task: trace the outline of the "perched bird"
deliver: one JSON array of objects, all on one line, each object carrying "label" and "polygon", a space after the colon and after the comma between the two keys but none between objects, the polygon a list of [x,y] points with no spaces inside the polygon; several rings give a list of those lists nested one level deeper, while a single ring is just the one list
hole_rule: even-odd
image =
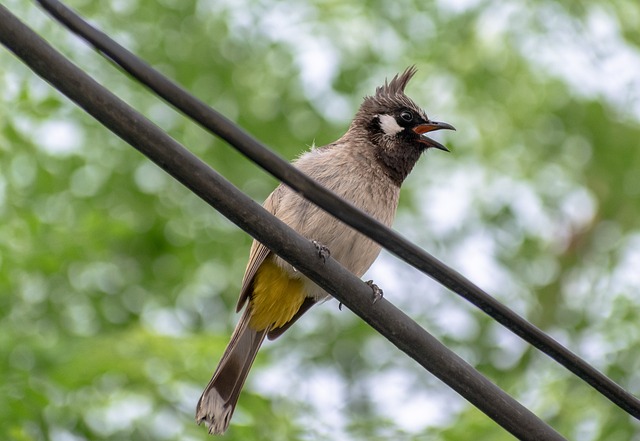
[{"label": "perched bird", "polygon": [[[430,148],[448,151],[444,146],[426,136],[428,132],[444,129],[456,130],[451,125],[431,120],[403,91],[417,70],[413,66],[376,89],[375,95],[366,97],[346,133],[338,140],[328,145],[310,150],[293,162],[298,169],[387,226],[391,226],[395,216],[401,185],[423,152]],[[256,355],[265,337],[273,339],[280,335],[314,304],[329,298],[329,294],[259,242],[253,241],[236,311],[245,309],[214,374],[199,400],[196,412],[196,422],[206,422],[210,433],[221,434],[227,429],[241,390]],[[358,277],[362,276],[378,256],[380,248],[377,244],[325,212],[281,183],[268,197],[262,206],[303,236],[315,242],[321,251],[328,249],[334,258]]]}]

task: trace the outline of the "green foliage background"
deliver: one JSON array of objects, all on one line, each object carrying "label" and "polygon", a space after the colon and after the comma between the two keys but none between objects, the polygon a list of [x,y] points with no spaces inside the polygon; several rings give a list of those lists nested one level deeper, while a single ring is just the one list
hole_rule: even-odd
[{"label": "green foliage background", "polygon": [[[420,70],[407,92],[435,118],[452,123],[459,129],[444,140],[454,153],[429,152],[406,183],[395,228],[465,274],[633,392],[640,396],[640,149],[640,5],[629,0],[503,2],[468,0],[454,2],[390,1],[339,2],[335,1],[112,1],[69,0],[69,4],[116,39],[289,159],[313,143],[321,145],[340,137],[361,100],[386,78],[414,63]],[[4,50],[0,53],[0,438],[11,440],[193,440],[206,438],[206,431],[193,423],[193,410],[235,323],[234,306],[251,239],[65,99]],[[511,439],[501,428],[415,365],[347,311],[338,312],[334,301],[314,309],[292,332],[263,347],[226,438],[278,440],[343,439],[490,440]],[[385,253],[369,273],[391,300],[567,437],[582,440],[639,440],[640,425],[598,394],[453,295]],[[146,115],[259,202],[276,186],[275,180],[136,85],[29,2],[9,0],[2,3],[73,60]]]}]

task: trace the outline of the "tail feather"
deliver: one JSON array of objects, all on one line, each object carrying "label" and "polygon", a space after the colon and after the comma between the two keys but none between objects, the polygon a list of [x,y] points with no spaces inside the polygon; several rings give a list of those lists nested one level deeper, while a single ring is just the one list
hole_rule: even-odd
[{"label": "tail feather", "polygon": [[209,429],[209,433],[218,434],[223,434],[227,429],[246,378],[258,351],[266,335],[268,330],[256,331],[248,326],[250,315],[250,306],[245,311],[236,328],[217,368],[199,400],[196,411],[196,420],[198,424],[205,422]]}]

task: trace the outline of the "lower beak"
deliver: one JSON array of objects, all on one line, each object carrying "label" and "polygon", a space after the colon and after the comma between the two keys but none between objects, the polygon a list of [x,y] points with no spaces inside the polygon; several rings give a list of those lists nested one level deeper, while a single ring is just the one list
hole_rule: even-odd
[{"label": "lower beak", "polygon": [[434,121],[429,121],[413,128],[414,132],[420,135],[419,141],[427,145],[427,146],[436,148],[445,151],[449,152],[449,150],[443,145],[426,136],[426,133],[430,132],[444,129],[451,130],[456,130],[453,126],[447,123]]}]

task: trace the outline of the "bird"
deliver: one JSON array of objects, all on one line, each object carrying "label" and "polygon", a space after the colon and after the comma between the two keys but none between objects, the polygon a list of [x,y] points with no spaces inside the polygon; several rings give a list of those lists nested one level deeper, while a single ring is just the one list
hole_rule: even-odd
[{"label": "bird", "polygon": [[[401,185],[423,153],[432,148],[449,151],[445,146],[427,136],[431,132],[444,129],[455,130],[452,125],[432,120],[404,91],[417,70],[415,66],[410,66],[376,89],[374,95],[365,97],[345,134],[336,141],[321,147],[313,147],[292,162],[296,168],[388,227],[392,225],[397,208]],[[241,391],[257,353],[265,338],[272,340],[278,337],[315,304],[331,298],[329,294],[255,239],[251,247],[236,309],[243,312],[213,375],[197,403],[196,423],[205,422],[210,434],[222,434],[227,430]],[[285,185],[281,184],[265,200],[263,207],[294,230],[314,243],[322,257],[330,255],[358,277],[362,277],[378,256],[380,249],[379,245],[319,208]],[[370,281],[375,301],[383,292]]]}]

